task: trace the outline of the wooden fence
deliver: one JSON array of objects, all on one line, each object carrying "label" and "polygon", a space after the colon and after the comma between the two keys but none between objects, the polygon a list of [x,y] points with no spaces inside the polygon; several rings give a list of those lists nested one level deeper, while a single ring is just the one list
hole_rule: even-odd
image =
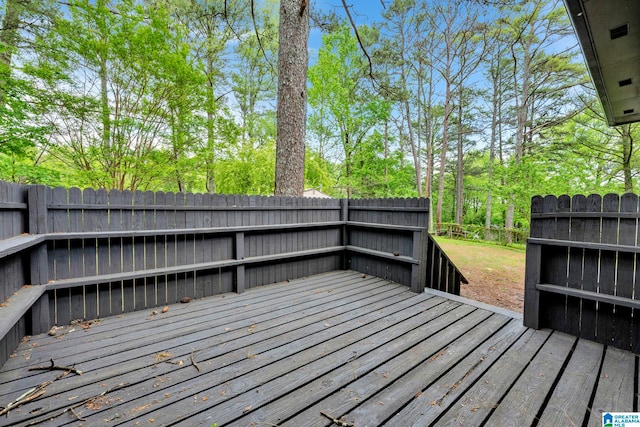
[{"label": "wooden fence", "polygon": [[640,214],[637,195],[631,194],[618,195],[610,194],[603,197],[596,195],[585,196],[533,197],[531,208],[531,237],[527,242],[524,324],[535,328],[548,327],[619,348],[640,352],[640,309],[639,257],[640,248],[638,244]]},{"label": "wooden fence", "polygon": [[426,201],[417,199],[349,200],[216,195],[67,189],[42,186],[20,186],[0,182],[0,220],[4,230],[0,244],[0,319],[0,364],[4,362],[24,335],[44,332],[52,325],[68,324],[75,319],[91,319],[175,303],[185,297],[198,298],[228,292],[242,292],[248,288],[345,268],[352,269],[398,282],[420,293],[425,286],[457,294],[463,277],[426,231],[429,213]]}]

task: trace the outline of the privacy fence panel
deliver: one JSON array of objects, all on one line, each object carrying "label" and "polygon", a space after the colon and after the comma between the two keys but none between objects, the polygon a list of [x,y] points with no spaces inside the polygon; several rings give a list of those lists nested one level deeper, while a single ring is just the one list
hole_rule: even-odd
[{"label": "privacy fence panel", "polygon": [[[12,304],[13,295],[28,283],[29,271],[29,253],[14,249],[7,241],[14,240],[28,231],[27,194],[25,186],[0,181],[0,307]],[[7,324],[0,314],[0,364],[4,361],[18,344],[27,330],[25,321],[21,318],[17,323]]]},{"label": "privacy fence panel", "polygon": [[[284,253],[294,253],[341,245],[341,228],[319,229],[248,230],[253,226],[266,226],[340,221],[340,201],[331,199],[300,199],[271,197],[158,192],[86,190],[54,188],[46,190],[49,231],[62,236],[47,243],[49,280],[55,283],[95,275],[112,275],[119,279],[102,283],[55,289],[50,298],[50,310],[53,322],[61,324],[80,318],[100,317],[177,302],[186,297],[195,298],[233,291],[237,288],[236,267],[221,265],[215,268],[172,272],[170,268],[236,259],[238,248],[242,248],[241,258],[257,258]],[[243,289],[265,284],[333,270],[341,266],[340,255],[329,254],[321,257],[310,257],[289,262],[270,259],[243,267]],[[129,278],[124,274],[165,268],[167,273],[149,277]],[[248,228],[240,233],[234,229]]]},{"label": "privacy fence panel", "polygon": [[[348,203],[348,220],[350,224],[347,230],[348,235],[346,239],[351,246],[366,249],[370,252],[352,252],[348,254],[347,263],[347,268],[398,282],[410,286],[416,265],[400,262],[406,258],[413,258],[418,259],[418,253],[414,253],[414,241],[419,242],[420,238],[413,235],[420,232],[410,227],[427,227],[429,216],[428,204],[425,199],[350,199]],[[372,255],[380,252],[386,252],[394,255],[389,258]],[[368,227],[367,224],[385,224],[390,227]],[[395,228],[391,226],[402,226],[407,228]]]},{"label": "privacy fence panel", "polygon": [[640,327],[638,320],[640,297],[636,291],[638,279],[637,255],[640,251],[638,243],[638,220],[640,216],[638,205],[638,196],[634,194],[608,194],[603,197],[597,195],[533,197],[531,211],[531,237],[528,241],[525,306],[525,325],[536,327],[549,327],[619,348],[640,352]]},{"label": "privacy fence panel", "polygon": [[[346,239],[351,246],[368,250],[348,252],[347,268],[395,281],[410,286],[420,283],[425,287],[459,295],[461,283],[467,283],[466,279],[441,249],[432,236],[426,232],[429,223],[430,207],[429,200],[421,197],[411,199],[366,199],[348,200],[348,223]],[[407,259],[422,260],[420,264],[401,262]],[[392,253],[393,257],[384,257],[377,254],[384,251]],[[385,227],[368,226],[366,224],[385,224]]]},{"label": "privacy fence panel", "polygon": [[94,319],[232,291],[241,292],[249,288],[345,268],[349,268],[398,282],[419,293],[427,287],[458,294],[461,275],[427,232],[429,205],[426,199],[345,200],[106,190],[14,185],[0,182],[0,219],[2,227],[0,248],[0,364],[4,361],[26,334],[46,332],[52,325],[68,324],[75,320]]},{"label": "privacy fence panel", "polygon": [[[27,194],[24,186],[8,183],[0,181],[0,242],[4,240],[19,236],[27,232]],[[25,274],[28,267],[28,259],[24,254],[16,253],[11,256],[7,256],[0,258],[0,303],[6,300],[10,295],[21,287],[25,283]]]}]

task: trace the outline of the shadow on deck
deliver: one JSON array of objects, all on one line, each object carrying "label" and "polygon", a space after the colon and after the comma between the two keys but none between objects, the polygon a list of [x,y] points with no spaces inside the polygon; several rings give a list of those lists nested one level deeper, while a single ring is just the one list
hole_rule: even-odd
[{"label": "shadow on deck", "polygon": [[[60,329],[56,338],[45,334],[26,338],[0,372],[0,404],[7,405],[28,391],[45,383],[43,395],[1,416],[0,425],[15,426],[109,425],[254,426],[327,426],[333,423],[326,415],[357,426],[464,425],[600,425],[602,411],[638,411],[638,356],[555,331],[527,329],[519,315],[430,290],[422,294],[412,293],[407,287],[351,271],[337,271],[288,282],[253,288],[242,294],[225,294],[170,306],[167,313],[152,314],[151,309]],[[48,365],[51,359],[59,366],[74,366],[82,375],[57,371],[31,371],[30,367]]]}]

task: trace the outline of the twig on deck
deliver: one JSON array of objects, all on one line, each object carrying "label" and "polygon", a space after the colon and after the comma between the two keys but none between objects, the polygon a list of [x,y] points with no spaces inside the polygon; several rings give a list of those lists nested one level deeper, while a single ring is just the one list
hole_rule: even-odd
[{"label": "twig on deck", "polygon": [[43,366],[31,367],[30,366],[29,371],[40,370],[45,370],[49,371],[58,370],[65,371],[71,373],[77,374],[78,375],[82,375],[82,371],[81,371],[77,369],[73,366],[59,366],[55,365],[54,360],[50,358],[50,366]]},{"label": "twig on deck", "polygon": [[325,417],[332,421],[335,424],[342,427],[355,427],[355,424],[354,424],[334,418],[330,415],[324,412],[320,411],[320,414]]},{"label": "twig on deck", "polygon": [[80,418],[74,411],[77,407],[83,406],[95,400],[121,388],[127,387],[128,383],[121,383],[106,390],[99,394],[86,399],[82,401],[72,405],[58,412],[39,419],[33,421],[25,425],[30,426],[39,424],[48,421],[52,420],[68,412],[70,412],[77,418],[82,421],[85,419]]},{"label": "twig on deck", "polygon": [[199,366],[196,362],[194,357],[194,353],[192,350],[190,357],[191,362],[193,366],[197,369],[198,372],[201,372],[201,370]]},{"label": "twig on deck", "polygon": [[37,399],[42,396],[45,392],[46,387],[51,384],[55,381],[63,378],[68,375],[69,371],[65,371],[64,373],[55,378],[51,380],[46,381],[24,393],[13,401],[11,402],[0,410],[0,416],[7,414],[13,409]]},{"label": "twig on deck", "polygon": [[80,421],[86,421],[86,419],[81,417],[82,416],[80,416],[75,412],[74,408],[71,408],[71,413]]}]

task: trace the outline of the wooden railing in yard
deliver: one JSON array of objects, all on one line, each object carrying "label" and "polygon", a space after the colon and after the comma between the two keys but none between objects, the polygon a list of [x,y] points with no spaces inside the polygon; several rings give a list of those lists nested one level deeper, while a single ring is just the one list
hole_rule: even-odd
[{"label": "wooden railing in yard", "polygon": [[457,294],[463,277],[426,231],[429,212],[426,200],[410,199],[369,200],[344,200],[115,191],[51,188],[44,186],[21,186],[0,182],[0,222],[3,231],[0,249],[0,365],[6,360],[24,336],[45,332],[53,325],[65,325],[77,319],[94,319],[178,302],[185,298],[199,298],[298,278],[339,269],[351,269],[404,284],[417,293],[428,287]]},{"label": "wooden railing in yard", "polygon": [[618,195],[609,194],[603,197],[596,195],[561,196],[533,197],[531,208],[531,236],[527,244],[524,321],[525,325],[536,328],[548,327],[615,347],[640,353],[640,278],[638,261],[640,229],[639,225],[640,213],[637,195],[631,194]]}]

